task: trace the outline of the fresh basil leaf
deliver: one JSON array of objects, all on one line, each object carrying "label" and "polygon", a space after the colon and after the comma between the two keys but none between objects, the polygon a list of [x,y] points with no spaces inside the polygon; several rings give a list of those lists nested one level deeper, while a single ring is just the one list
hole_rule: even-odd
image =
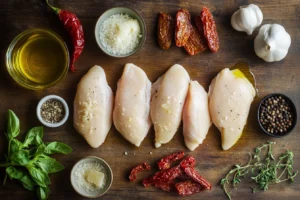
[{"label": "fresh basil leaf", "polygon": [[36,184],[35,183],[28,174],[25,174],[20,180],[22,183],[24,188],[31,191],[34,191],[35,189]]},{"label": "fresh basil leaf", "polygon": [[18,179],[18,180],[22,178],[24,174],[23,173],[23,172],[18,170],[14,167],[12,166],[10,166],[6,168],[6,172],[11,179]]},{"label": "fresh basil leaf", "polygon": [[50,180],[47,173],[46,173],[40,169],[37,168],[33,166],[29,166],[31,167],[28,167],[28,170],[33,180],[40,186],[45,187],[49,184],[50,184]]},{"label": "fresh basil leaf", "polygon": [[42,139],[43,137],[43,127],[41,126],[39,127],[35,127],[29,130],[26,135],[25,140],[23,144],[24,147],[28,147],[30,145],[37,145],[37,146],[43,143]]},{"label": "fresh basil leaf", "polygon": [[10,155],[11,155],[18,151],[22,149],[23,145],[22,144],[19,140],[15,139],[12,139],[10,143],[10,151],[9,149]]},{"label": "fresh basil leaf", "polygon": [[8,110],[8,122],[7,131],[7,135],[10,141],[13,138],[17,137],[19,135],[20,131],[20,122],[18,118],[12,110]]},{"label": "fresh basil leaf", "polygon": [[44,155],[40,157],[39,157],[35,163],[35,164],[45,172],[48,173],[53,173],[58,172],[64,169],[64,166],[58,162],[54,159]]},{"label": "fresh basil leaf", "polygon": [[66,144],[59,142],[52,142],[50,143],[46,146],[45,153],[48,154],[60,153],[64,154],[68,154],[72,152],[72,148]]},{"label": "fresh basil leaf", "polygon": [[44,144],[43,144],[39,145],[39,146],[36,151],[35,153],[35,157],[37,157],[44,153],[45,149],[46,148]]},{"label": "fresh basil leaf", "polygon": [[35,188],[35,183],[30,177],[27,173],[29,172],[26,172],[19,170],[12,166],[11,166],[7,168],[6,167],[6,172],[11,179],[16,179],[20,181],[23,185],[23,187],[31,191],[33,191]]},{"label": "fresh basil leaf", "polygon": [[38,187],[37,190],[37,195],[39,200],[44,200],[48,198],[49,192],[50,194],[49,188],[45,187]]},{"label": "fresh basil leaf", "polygon": [[28,164],[30,160],[29,159],[29,152],[25,150],[21,150],[19,151],[18,151],[11,155],[10,159],[11,159],[13,165],[17,165],[24,166]]}]

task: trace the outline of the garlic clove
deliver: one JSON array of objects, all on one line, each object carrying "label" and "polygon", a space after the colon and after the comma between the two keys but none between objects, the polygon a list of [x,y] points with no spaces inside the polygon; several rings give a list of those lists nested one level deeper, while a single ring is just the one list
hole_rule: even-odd
[{"label": "garlic clove", "polygon": [[260,29],[259,32],[254,41],[254,49],[257,56],[263,59],[268,62],[280,61],[281,60],[287,55],[291,42],[291,38],[289,34],[285,31],[284,27],[278,24],[265,24],[267,25],[263,25]]},{"label": "garlic clove", "polygon": [[249,4],[251,5],[241,6],[239,10],[238,10],[232,15],[231,20],[231,24],[234,29],[238,31],[246,32],[249,35],[251,35],[254,30],[258,27],[259,27],[262,22],[263,18],[263,15],[261,11],[257,5],[251,4]]}]

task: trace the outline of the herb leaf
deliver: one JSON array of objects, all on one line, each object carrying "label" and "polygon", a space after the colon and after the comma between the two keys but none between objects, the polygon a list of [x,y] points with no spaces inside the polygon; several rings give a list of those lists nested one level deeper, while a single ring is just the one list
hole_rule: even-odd
[{"label": "herb leaf", "polygon": [[17,165],[24,166],[28,164],[30,160],[29,159],[29,152],[25,150],[22,150],[15,152],[10,158],[12,162],[12,165]]},{"label": "herb leaf", "polygon": [[30,174],[33,179],[38,185],[43,187],[47,187],[48,184],[50,184],[50,180],[47,174],[48,173],[46,173],[40,169],[37,168],[33,166],[29,166],[31,167],[28,167],[28,170]]},{"label": "herb leaf", "polygon": [[[232,184],[234,188],[235,186],[241,182],[241,178],[251,172],[252,176],[251,179],[255,181],[258,186],[258,188],[264,191],[268,190],[270,184],[278,183],[290,180],[292,183],[294,179],[298,172],[293,172],[293,152],[287,151],[276,159],[272,152],[275,142],[268,142],[262,146],[254,148],[254,153],[253,155],[249,153],[250,157],[248,162],[249,163],[243,166],[241,165],[235,165],[234,168],[229,171],[225,178],[223,178],[220,182],[226,195],[231,199],[230,192],[227,191],[226,185]],[[252,187],[253,191],[251,192],[255,193],[256,188]],[[283,179],[280,177],[286,177]]]},{"label": "herb leaf", "polygon": [[18,118],[12,110],[9,110],[8,113],[8,120],[7,131],[7,135],[9,140],[18,136],[20,132],[20,123]]},{"label": "herb leaf", "polygon": [[48,195],[50,192],[48,188],[39,186],[36,192],[37,192],[38,199],[40,200],[44,200],[48,198]]},{"label": "herb leaf", "polygon": [[72,148],[69,146],[63,143],[59,142],[52,142],[50,143],[46,146],[45,153],[48,154],[60,153],[64,154],[68,154],[72,152]]},{"label": "herb leaf", "polygon": [[53,173],[58,172],[64,169],[64,166],[62,165],[54,159],[44,155],[40,157],[39,157],[36,163],[35,164],[45,172],[48,173]]},{"label": "herb leaf", "polygon": [[29,145],[37,145],[37,146],[43,143],[42,139],[43,137],[43,127],[41,126],[39,127],[34,127],[27,132],[24,143],[23,144],[24,147],[29,147]]},{"label": "herb leaf", "polygon": [[16,139],[12,139],[10,143],[10,153],[11,155],[18,151],[22,149],[23,145],[20,141]]},{"label": "herb leaf", "polygon": [[33,180],[32,180],[28,174],[28,173],[21,171],[12,166],[8,166],[10,167],[6,168],[6,172],[11,179],[16,179],[20,181],[23,185],[23,187],[29,190],[33,191],[35,188],[35,184]]}]

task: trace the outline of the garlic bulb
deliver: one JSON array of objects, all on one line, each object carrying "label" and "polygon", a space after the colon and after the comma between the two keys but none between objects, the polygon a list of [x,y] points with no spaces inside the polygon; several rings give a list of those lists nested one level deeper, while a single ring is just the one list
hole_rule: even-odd
[{"label": "garlic bulb", "polygon": [[264,24],[260,29],[258,34],[255,39],[254,44],[254,49],[257,56],[263,59],[268,62],[279,61],[283,59],[287,54],[291,43],[291,38],[289,34],[285,31],[284,27],[278,24]]},{"label": "garlic bulb", "polygon": [[260,9],[257,5],[251,4],[249,4],[251,5],[241,6],[239,10],[238,10],[232,15],[231,20],[231,24],[234,29],[238,31],[242,31],[248,33],[246,34],[251,35],[254,30],[258,27],[259,27],[262,22],[263,18],[263,15]]}]

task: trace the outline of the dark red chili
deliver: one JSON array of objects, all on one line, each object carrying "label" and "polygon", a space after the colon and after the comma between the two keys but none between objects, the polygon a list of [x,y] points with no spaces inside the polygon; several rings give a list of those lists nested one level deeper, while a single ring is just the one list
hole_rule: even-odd
[{"label": "dark red chili", "polygon": [[147,170],[150,170],[151,167],[145,162],[143,163],[138,165],[132,169],[129,177],[129,180],[132,182],[136,180],[136,176],[139,172]]},{"label": "dark red chili", "polygon": [[68,11],[64,10],[54,7],[49,4],[48,0],[46,0],[47,3],[51,8],[59,17],[60,21],[63,23],[65,29],[68,33],[72,40],[73,48],[73,53],[71,57],[70,68],[70,69],[73,73],[75,70],[74,63],[78,58],[81,54],[83,50],[85,44],[83,28],[80,21],[76,15]]}]

